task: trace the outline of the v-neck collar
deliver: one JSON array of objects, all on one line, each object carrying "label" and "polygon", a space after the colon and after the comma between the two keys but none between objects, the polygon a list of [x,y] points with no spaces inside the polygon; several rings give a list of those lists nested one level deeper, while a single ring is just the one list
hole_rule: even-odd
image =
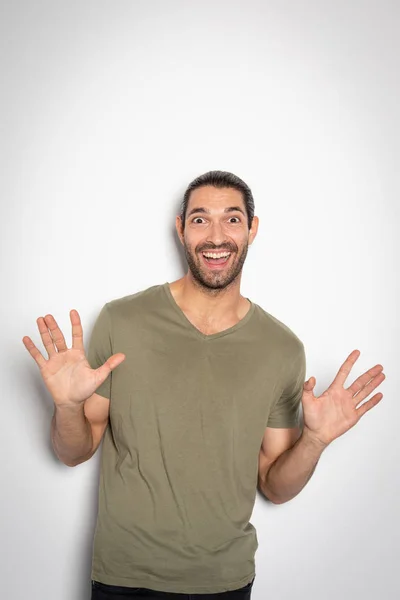
[{"label": "v-neck collar", "polygon": [[199,330],[196,326],[192,324],[175,300],[170,289],[169,281],[161,285],[170,303],[184,324],[196,334],[201,340],[212,340],[234,332],[235,331],[240,328],[248,322],[253,314],[255,309],[255,305],[249,298],[245,298],[250,302],[250,307],[245,316],[234,325],[219,332],[211,334],[205,334]]}]

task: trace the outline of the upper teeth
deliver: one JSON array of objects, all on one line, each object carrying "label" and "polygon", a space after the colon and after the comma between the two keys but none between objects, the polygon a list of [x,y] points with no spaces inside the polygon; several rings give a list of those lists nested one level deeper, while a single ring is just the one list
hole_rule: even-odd
[{"label": "upper teeth", "polygon": [[226,257],[230,256],[230,252],[216,253],[207,252],[203,252],[203,254],[205,257],[217,258]]}]

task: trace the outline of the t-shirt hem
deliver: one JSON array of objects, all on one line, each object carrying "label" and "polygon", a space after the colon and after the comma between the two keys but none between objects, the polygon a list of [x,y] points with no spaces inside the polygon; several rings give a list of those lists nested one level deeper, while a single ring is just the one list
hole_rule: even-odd
[{"label": "t-shirt hem", "polygon": [[98,571],[92,570],[91,576],[92,580],[98,581],[105,584],[111,585],[151,589],[156,591],[189,594],[194,593],[208,593],[213,594],[228,591],[232,591],[242,587],[253,581],[255,577],[255,571],[241,579],[234,582],[226,583],[219,583],[215,585],[209,584],[202,586],[193,586],[180,583],[175,584],[172,582],[164,583],[146,578],[148,579],[125,578],[120,576],[116,577],[104,574]]}]

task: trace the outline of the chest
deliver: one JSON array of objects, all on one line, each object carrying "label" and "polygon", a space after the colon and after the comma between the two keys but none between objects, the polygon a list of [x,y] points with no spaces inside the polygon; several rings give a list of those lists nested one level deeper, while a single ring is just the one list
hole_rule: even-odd
[{"label": "chest", "polygon": [[250,340],[238,338],[234,341],[227,336],[212,340],[198,339],[193,336],[167,335],[153,330],[151,336],[145,331],[136,333],[135,337],[123,337],[115,343],[114,352],[124,352],[126,360],[112,373],[111,396],[111,416],[119,417],[124,421],[135,419],[139,423],[157,420],[158,426],[166,428],[172,435],[183,427],[189,430],[200,427],[217,429],[221,432],[227,429],[241,429],[262,434],[272,405],[280,392],[280,371],[279,358],[272,348],[260,347]]},{"label": "chest", "polygon": [[159,476],[165,469],[180,477],[180,489],[196,489],[200,484],[206,486],[212,480],[214,485],[225,477],[228,469],[231,474],[240,472],[253,491],[259,451],[270,411],[280,392],[280,359],[273,347],[261,346],[247,335],[224,336],[208,340],[198,338],[186,329],[167,331],[162,321],[159,327],[138,329],[133,332],[119,328],[120,333],[114,339],[113,352],[124,352],[126,359],[111,375],[110,417],[112,442],[121,460],[128,460],[128,464],[152,472],[156,467]]}]

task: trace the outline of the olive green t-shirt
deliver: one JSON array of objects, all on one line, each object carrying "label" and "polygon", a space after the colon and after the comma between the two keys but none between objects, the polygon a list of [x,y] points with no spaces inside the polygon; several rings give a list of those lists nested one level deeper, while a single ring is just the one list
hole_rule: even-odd
[{"label": "olive green t-shirt", "polygon": [[88,361],[95,369],[114,353],[123,352],[127,357],[95,392],[110,399],[110,418],[102,443],[98,512],[93,551],[92,579],[108,584],[179,593],[218,593],[243,587],[255,577],[255,553],[258,546],[256,530],[249,521],[255,501],[258,478],[258,456],[266,426],[278,428],[300,426],[300,410],[306,363],[303,343],[288,327],[251,301],[249,311],[237,324],[218,333],[204,335],[190,322],[173,298],[168,282],[104,304],[95,324],[88,349]]}]

